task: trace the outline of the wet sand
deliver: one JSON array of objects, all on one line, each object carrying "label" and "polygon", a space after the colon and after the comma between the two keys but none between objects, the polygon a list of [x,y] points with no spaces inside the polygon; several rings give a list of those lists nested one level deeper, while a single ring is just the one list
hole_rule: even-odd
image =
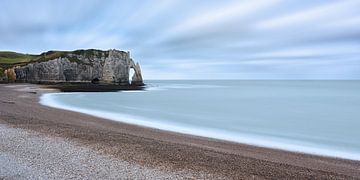
[{"label": "wet sand", "polygon": [[[0,153],[0,178],[13,178],[17,179],[47,175],[45,178],[61,178],[76,177],[93,179],[97,177],[112,178],[117,178],[121,177],[134,179],[179,179],[183,178],[210,179],[315,179],[355,179],[360,177],[360,162],[348,160],[316,156],[258,147],[241,144],[175,133],[121,123],[94,117],[79,113],[56,109],[43,106],[38,103],[40,94],[55,90],[41,89],[39,85],[19,84],[0,84]],[[108,176],[99,176],[104,173]],[[70,168],[79,166],[83,168]]]}]

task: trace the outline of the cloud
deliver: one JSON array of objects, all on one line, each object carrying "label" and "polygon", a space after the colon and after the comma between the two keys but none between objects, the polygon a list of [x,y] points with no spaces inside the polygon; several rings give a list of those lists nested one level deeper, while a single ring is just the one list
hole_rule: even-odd
[{"label": "cloud", "polygon": [[305,10],[300,10],[296,12],[273,18],[257,24],[257,28],[264,29],[282,28],[287,27],[295,26],[296,27],[306,25],[314,24],[314,25],[318,24],[322,24],[326,22],[342,19],[346,17],[352,13],[357,11],[357,7],[359,7],[360,3],[359,1],[339,1],[333,2],[328,4],[317,7],[312,8]]},{"label": "cloud", "polygon": [[212,26],[219,24],[221,24],[225,21],[231,21],[231,20],[243,18],[250,15],[267,8],[269,8],[279,2],[279,0],[261,0],[257,1],[242,1],[234,3],[230,3],[225,6],[219,7],[214,7],[203,12],[199,15],[196,15],[187,19],[179,24],[173,28],[169,30],[171,33],[175,34],[188,31],[192,29],[203,28],[203,27]]},{"label": "cloud", "polygon": [[82,48],[95,48],[104,49],[117,48],[131,51],[134,59],[141,62],[145,78],[158,79],[212,79],[248,79],[360,79],[360,60],[359,56],[360,36],[360,2],[355,0],[341,1],[299,1],[265,0],[246,1],[230,0],[221,1],[213,0],[190,1],[186,0],[101,1],[97,0],[56,0],[52,1],[40,0],[29,1],[21,0],[4,0],[1,5],[0,18],[0,49],[19,51],[29,53],[38,53],[52,49],[68,50]]}]

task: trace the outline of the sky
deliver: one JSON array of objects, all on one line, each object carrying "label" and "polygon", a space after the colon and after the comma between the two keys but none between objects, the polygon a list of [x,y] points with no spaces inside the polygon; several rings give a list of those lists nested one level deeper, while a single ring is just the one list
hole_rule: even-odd
[{"label": "sky", "polygon": [[1,0],[0,23],[0,50],[14,51],[26,53],[39,53],[50,50],[69,50],[93,48],[106,50],[111,49],[117,49],[131,52],[132,58],[140,63],[144,79],[360,79],[360,0],[245,0],[109,0]]}]

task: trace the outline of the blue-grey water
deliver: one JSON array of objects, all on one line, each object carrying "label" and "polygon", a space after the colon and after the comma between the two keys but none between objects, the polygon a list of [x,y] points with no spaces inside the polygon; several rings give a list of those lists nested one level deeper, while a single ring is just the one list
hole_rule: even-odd
[{"label": "blue-grey water", "polygon": [[49,106],[81,112],[118,121],[178,132],[227,140],[261,146],[314,154],[360,160],[360,81],[255,81],[225,80],[223,81],[149,81],[147,91],[141,91],[96,93],[60,93],[46,94],[41,97],[41,103]]}]

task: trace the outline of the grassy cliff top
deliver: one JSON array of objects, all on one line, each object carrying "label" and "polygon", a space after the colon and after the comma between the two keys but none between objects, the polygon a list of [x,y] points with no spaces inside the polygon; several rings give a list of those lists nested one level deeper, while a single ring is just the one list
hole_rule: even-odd
[{"label": "grassy cliff top", "polygon": [[69,58],[70,61],[73,61],[78,62],[79,60],[70,55],[73,55],[95,56],[99,57],[103,55],[107,56],[109,52],[110,51],[105,51],[94,49],[86,49],[86,50],[64,51],[50,51],[42,53],[38,55],[30,54],[26,54],[14,52],[6,51],[0,51],[0,68],[4,69],[18,65],[25,65],[29,63],[46,61],[58,58],[63,57]]},{"label": "grassy cliff top", "polygon": [[11,64],[15,63],[28,62],[32,60],[37,55],[32,55],[19,53],[6,51],[0,51],[0,64]]}]

